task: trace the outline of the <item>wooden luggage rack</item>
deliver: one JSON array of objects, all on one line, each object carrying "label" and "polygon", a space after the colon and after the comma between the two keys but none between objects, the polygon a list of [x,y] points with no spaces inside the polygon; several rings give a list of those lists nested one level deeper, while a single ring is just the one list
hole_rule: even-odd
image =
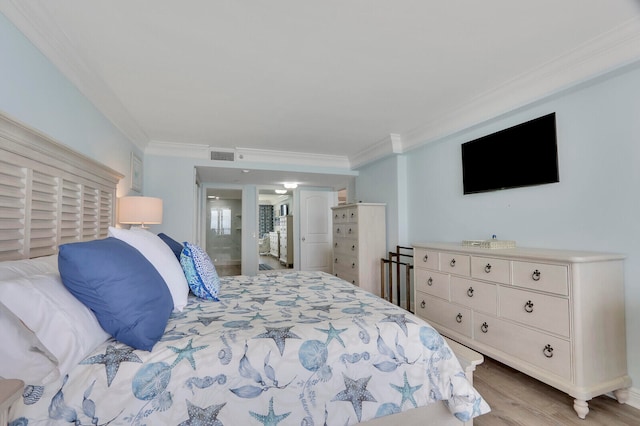
[{"label": "wooden luggage rack", "polygon": [[380,295],[384,299],[394,303],[394,269],[397,282],[395,284],[396,295],[395,302],[396,305],[402,307],[401,302],[401,272],[403,267],[406,279],[405,283],[406,297],[406,306],[403,308],[411,312],[411,271],[413,267],[412,261],[413,257],[413,248],[400,246],[398,245],[395,252],[388,252],[388,259],[381,258],[381,291]]}]

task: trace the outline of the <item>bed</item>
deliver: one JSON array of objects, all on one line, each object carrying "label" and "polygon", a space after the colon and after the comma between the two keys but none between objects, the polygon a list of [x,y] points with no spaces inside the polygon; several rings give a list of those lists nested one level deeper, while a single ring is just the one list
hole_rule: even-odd
[{"label": "bed", "polygon": [[[114,292],[111,299],[137,300],[137,296],[152,297],[136,304],[151,321],[157,339],[137,346],[119,331],[106,334],[101,311],[83,300],[71,283],[71,272],[85,276],[109,265],[111,253],[124,250],[122,256],[138,269],[126,275],[137,283],[147,283],[155,265],[140,247],[135,261],[129,245],[110,227],[114,222],[115,187],[120,174],[71,151],[7,117],[0,117],[0,186],[4,229],[16,228],[0,237],[0,296],[0,321],[13,315],[13,329],[32,333],[30,346],[38,349],[2,355],[25,362],[32,357],[39,368],[23,368],[30,373],[22,397],[8,410],[9,425],[66,424],[136,425],[169,424],[326,424],[331,425],[372,424],[471,424],[473,418],[490,410],[471,384],[473,365],[482,361],[475,353],[443,338],[427,323],[404,310],[331,275],[319,272],[285,271],[249,276],[222,277],[217,282],[216,294],[209,301],[190,293],[178,306],[177,297],[164,275],[166,287],[141,287],[127,297]],[[102,250],[92,266],[83,256],[98,246]],[[162,299],[163,309],[155,309],[156,299]]]}]

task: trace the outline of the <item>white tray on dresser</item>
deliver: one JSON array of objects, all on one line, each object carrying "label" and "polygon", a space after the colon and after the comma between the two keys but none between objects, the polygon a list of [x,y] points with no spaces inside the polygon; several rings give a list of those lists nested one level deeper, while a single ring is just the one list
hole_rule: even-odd
[{"label": "white tray on dresser", "polygon": [[426,319],[444,335],[517,369],[574,397],[574,408],[580,418],[585,418],[589,410],[587,400],[611,391],[622,404],[628,399],[631,381],[627,373],[623,267],[624,256],[617,254],[575,251],[517,248],[491,250],[454,243],[414,243],[414,253],[416,314]]}]

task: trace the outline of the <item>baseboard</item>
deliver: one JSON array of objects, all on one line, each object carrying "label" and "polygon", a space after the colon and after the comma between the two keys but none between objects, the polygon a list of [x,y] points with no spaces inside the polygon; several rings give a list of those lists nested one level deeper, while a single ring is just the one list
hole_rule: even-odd
[{"label": "baseboard", "polygon": [[635,408],[640,409],[640,389],[638,388],[632,388],[634,387],[630,388],[629,397],[629,401],[628,399],[627,404]]}]

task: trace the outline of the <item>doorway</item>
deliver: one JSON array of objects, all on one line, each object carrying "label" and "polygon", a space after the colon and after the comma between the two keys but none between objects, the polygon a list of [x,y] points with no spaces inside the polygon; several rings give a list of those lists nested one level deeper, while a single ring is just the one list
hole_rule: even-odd
[{"label": "doorway", "polygon": [[280,189],[262,188],[258,190],[258,273],[271,270],[292,269],[294,264],[295,241],[293,237],[293,202],[294,196],[291,190],[284,192]]},{"label": "doorway", "polygon": [[205,243],[206,251],[213,263],[219,276],[241,275],[242,257],[242,189],[207,188],[206,192],[205,211],[206,216],[205,227]]}]

